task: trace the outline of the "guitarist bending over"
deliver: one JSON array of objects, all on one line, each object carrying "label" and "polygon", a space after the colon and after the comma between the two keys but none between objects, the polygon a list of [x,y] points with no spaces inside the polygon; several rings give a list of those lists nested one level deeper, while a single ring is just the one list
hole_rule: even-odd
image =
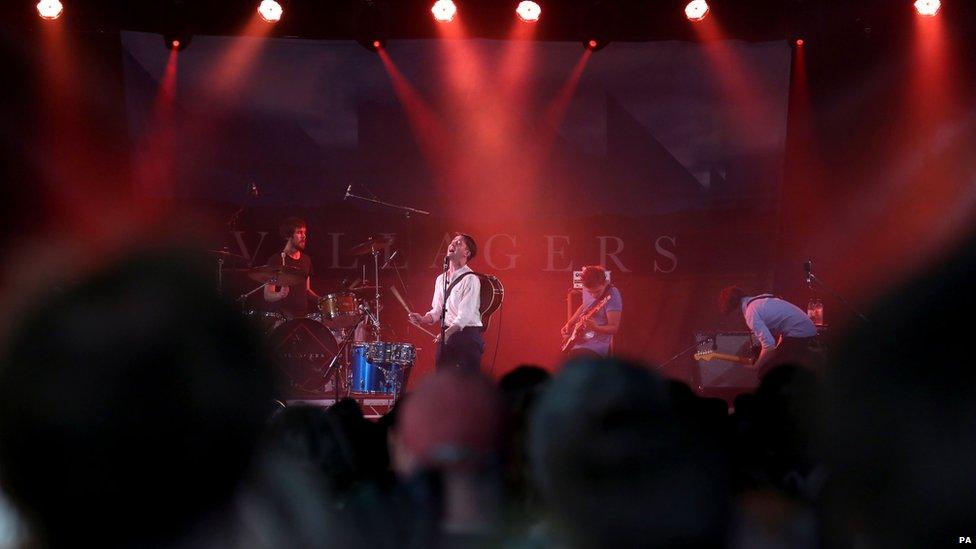
[{"label": "guitarist bending over", "polygon": [[817,335],[817,328],[804,311],[794,305],[771,294],[748,295],[738,286],[729,286],[722,289],[719,296],[719,309],[725,315],[737,310],[741,312],[749,329],[761,344],[761,351],[755,363],[747,366],[758,371],[758,376],[762,377],[769,369],[775,366],[788,363],[810,367],[816,370],[821,366],[811,347]]},{"label": "guitarist bending over", "polygon": [[614,334],[619,330],[622,308],[622,299],[619,291],[607,282],[605,270],[600,266],[585,266],[582,271],[583,300],[581,305],[570,319],[562,328],[561,333],[566,339],[562,349],[572,357],[591,357],[596,356],[605,357],[609,355],[611,342]]},{"label": "guitarist bending over", "polygon": [[[442,320],[442,311],[444,311],[443,324],[444,341],[440,342],[439,333],[435,362],[437,369],[458,369],[475,373],[481,370],[481,360],[485,346],[482,336],[482,320],[480,312],[481,283],[479,278],[466,264],[476,256],[477,247],[473,237],[457,232],[448,247],[446,258],[446,271],[437,277],[430,311],[423,315],[411,311],[408,316],[409,321],[415,324],[423,323],[434,324]],[[447,297],[445,305],[445,276],[447,284]]]}]

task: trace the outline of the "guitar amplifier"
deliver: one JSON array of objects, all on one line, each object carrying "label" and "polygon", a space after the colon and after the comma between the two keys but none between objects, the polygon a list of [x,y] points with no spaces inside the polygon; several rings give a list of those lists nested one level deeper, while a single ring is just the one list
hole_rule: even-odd
[{"label": "guitar amplifier", "polygon": [[[753,390],[759,386],[759,379],[755,370],[750,369],[739,363],[719,359],[697,360],[693,375],[701,393],[713,389],[724,389]],[[733,355],[746,355],[749,348],[757,343],[750,331],[740,332],[715,332],[707,333],[701,332],[696,334],[696,340],[699,344],[699,349],[711,349],[717,353]]]}]

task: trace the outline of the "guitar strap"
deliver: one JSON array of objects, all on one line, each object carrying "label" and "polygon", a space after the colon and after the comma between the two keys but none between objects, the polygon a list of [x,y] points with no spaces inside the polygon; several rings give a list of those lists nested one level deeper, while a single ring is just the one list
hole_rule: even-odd
[{"label": "guitar strap", "polygon": [[473,270],[468,272],[464,273],[453,280],[448,287],[444,298],[446,302],[452,291],[455,286],[464,278],[469,275],[477,275]]},{"label": "guitar strap", "polygon": [[[596,306],[600,301],[604,299],[609,295],[610,295],[612,286],[608,284],[603,293],[600,297],[595,299],[591,304],[590,308],[581,315],[581,317],[592,313],[599,309]],[[603,304],[604,307],[609,304],[609,300],[608,302]]]},{"label": "guitar strap", "polygon": [[761,299],[775,298],[776,296],[773,294],[761,294],[750,299],[745,303],[745,307],[746,307],[754,301]]},{"label": "guitar strap", "polygon": [[[444,301],[445,305],[455,286],[464,278],[469,275],[475,275],[479,274],[473,271],[468,272],[464,273],[453,280],[449,285],[447,289],[444,297]],[[479,303],[479,315],[483,315],[484,310],[482,309],[482,305],[483,304]],[[483,332],[488,328],[484,325],[480,327],[482,332]],[[482,321],[484,320],[482,317]]]}]

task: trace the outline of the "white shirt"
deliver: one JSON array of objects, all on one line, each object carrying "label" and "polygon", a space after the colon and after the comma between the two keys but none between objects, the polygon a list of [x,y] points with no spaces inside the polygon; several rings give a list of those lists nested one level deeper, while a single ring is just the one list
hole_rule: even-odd
[{"label": "white shirt", "polygon": [[[455,326],[462,328],[471,326],[482,327],[480,311],[480,294],[481,290],[480,279],[477,275],[470,275],[464,277],[452,290],[447,301],[446,320],[446,327]],[[439,320],[444,301],[444,278],[447,273],[442,273],[436,278],[431,310],[427,313],[435,322]],[[465,273],[473,271],[466,265],[454,272],[452,277],[448,279],[448,285]]]},{"label": "white shirt", "polygon": [[753,296],[742,298],[741,306],[746,323],[761,344],[763,349],[774,348],[777,340],[780,336],[791,337],[812,337],[817,335],[817,329],[806,313],[794,305],[786,301],[775,297],[771,294],[766,294],[757,297]]}]

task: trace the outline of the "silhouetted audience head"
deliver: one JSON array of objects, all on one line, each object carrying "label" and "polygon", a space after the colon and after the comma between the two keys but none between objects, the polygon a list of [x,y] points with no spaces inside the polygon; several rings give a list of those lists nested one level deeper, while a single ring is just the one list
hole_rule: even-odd
[{"label": "silhouetted audience head", "polygon": [[271,401],[271,379],[264,353],[238,313],[217,298],[209,270],[200,269],[180,253],[168,250],[131,255],[56,295],[42,296],[14,330],[0,363],[0,481],[29,522],[36,537],[45,545],[161,545],[178,538],[230,500],[247,468]]},{"label": "silhouetted audience head", "polygon": [[547,370],[535,365],[520,365],[506,374],[499,380],[498,387],[503,399],[510,407],[514,407],[536,393],[540,387],[550,380],[552,376]]},{"label": "silhouetted audience head", "polygon": [[509,522],[513,529],[524,528],[537,519],[538,505],[537,491],[530,479],[531,472],[528,464],[527,445],[529,416],[539,396],[552,376],[546,369],[532,365],[520,365],[502,377],[499,382],[499,387],[506,409],[506,438],[504,446],[505,456],[505,488],[508,500]]},{"label": "silhouetted audience head", "polygon": [[764,377],[755,394],[748,398],[738,398],[735,419],[738,429],[737,471],[740,475],[741,488],[762,489],[774,488],[788,495],[808,501],[818,499],[823,472],[817,469],[821,463],[821,456],[814,446],[817,422],[820,416],[821,381],[817,374],[806,368],[794,365],[782,365],[774,368]]},{"label": "silhouetted audience head", "polygon": [[397,430],[400,445],[406,456],[406,473],[422,469],[461,470],[477,470],[497,465],[502,426],[501,403],[495,387],[482,376],[452,371],[441,371],[424,379],[418,388],[405,399],[399,412]]},{"label": "silhouetted audience head", "polygon": [[823,425],[831,470],[835,473],[829,506],[835,519],[832,535],[855,535],[864,547],[918,547],[957,543],[958,536],[968,536],[976,522],[976,475],[972,466],[976,461],[976,370],[970,361],[975,297],[973,274],[976,270],[976,247],[971,239],[959,253],[948,258],[943,267],[891,292],[890,296],[868,313],[871,322],[860,324],[837,351],[825,382],[827,411]]},{"label": "silhouetted audience head", "polygon": [[530,435],[530,454],[534,477],[543,493],[558,543],[573,547],[609,547],[706,546],[723,542],[731,501],[722,458],[700,446],[697,435],[681,426],[672,412],[664,382],[644,367],[612,359],[583,359],[569,362],[550,383],[533,412]]}]

